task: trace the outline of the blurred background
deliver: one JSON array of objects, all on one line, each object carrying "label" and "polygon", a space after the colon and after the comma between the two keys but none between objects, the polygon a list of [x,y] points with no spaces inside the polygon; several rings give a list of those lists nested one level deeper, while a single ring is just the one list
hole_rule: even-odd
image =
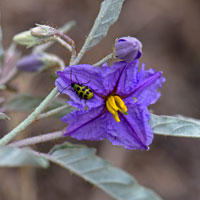
[{"label": "blurred background", "polygon": [[[162,89],[162,96],[156,104],[150,107],[154,113],[171,115],[180,114],[191,117],[200,118],[200,50],[200,23],[200,1],[196,0],[147,0],[126,0],[118,21],[111,28],[107,36],[103,41],[84,56],[82,63],[93,63],[111,52],[115,39],[122,36],[134,36],[143,42],[143,56],[140,61],[146,63],[147,68],[152,67],[163,72],[167,80]],[[97,148],[97,153],[105,159],[109,160],[112,164],[123,169],[134,176],[139,183],[154,190],[166,200],[200,200],[200,140],[160,136],[156,135],[149,152],[126,150],[120,147],[113,146],[108,142],[85,142],[88,146]],[[69,34],[75,40],[77,51],[81,47],[97,15],[101,0],[4,0],[0,0],[1,23],[3,30],[4,48],[8,48],[13,36],[19,32],[30,29],[36,23],[42,23],[59,27],[73,19],[78,23]],[[47,170],[30,168],[0,169],[0,200],[62,200],[66,199],[81,200],[110,200],[111,198],[93,186],[65,170],[52,164]],[[39,75],[23,73],[18,79],[12,82],[20,93],[31,93],[37,95],[46,95],[54,86],[53,81],[48,73],[43,73]],[[63,123],[58,120],[48,118],[34,124],[19,137],[24,137],[43,134],[66,127]],[[1,137],[25,118],[26,114],[18,113],[10,113],[11,119],[8,123],[0,122],[0,133]],[[48,50],[57,54],[67,62],[69,58],[69,54],[63,48],[56,44]],[[56,143],[65,141],[81,142],[68,138],[61,141],[55,141],[45,144],[34,146],[36,150],[47,152]],[[29,50],[19,47],[24,54],[28,54]],[[11,93],[6,95],[15,95]]]}]

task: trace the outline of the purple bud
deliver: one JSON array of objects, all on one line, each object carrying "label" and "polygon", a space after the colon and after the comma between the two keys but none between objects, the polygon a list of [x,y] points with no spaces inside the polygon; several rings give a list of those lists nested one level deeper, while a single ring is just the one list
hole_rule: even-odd
[{"label": "purple bud", "polygon": [[123,60],[127,62],[130,62],[141,57],[142,53],[142,43],[137,39],[133,37],[127,36],[129,37],[125,37],[119,38],[115,44],[115,51],[116,57]]},{"label": "purple bud", "polygon": [[17,65],[16,65],[19,70],[29,72],[36,72],[40,70],[43,66],[43,62],[39,59],[41,59],[41,54],[31,54],[29,55],[24,57],[17,62]]}]

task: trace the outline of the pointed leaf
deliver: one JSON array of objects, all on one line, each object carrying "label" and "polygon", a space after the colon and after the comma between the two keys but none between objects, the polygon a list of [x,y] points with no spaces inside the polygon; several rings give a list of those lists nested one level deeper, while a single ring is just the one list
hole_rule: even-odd
[{"label": "pointed leaf", "polygon": [[38,156],[33,154],[30,150],[17,148],[13,147],[5,146],[0,148],[0,167],[14,167],[29,166],[38,167],[47,168],[48,166],[49,165],[47,160]]},{"label": "pointed leaf", "polygon": [[95,155],[95,149],[89,148],[82,145],[73,145],[69,143],[64,144],[55,146],[52,150],[49,155],[43,154],[45,158],[69,170],[82,178],[87,181],[93,184],[97,187],[101,189],[115,199],[120,200],[157,200],[162,199],[152,191],[139,185],[135,179],[130,175],[119,169],[113,166],[106,161]]},{"label": "pointed leaf", "polygon": [[170,136],[187,137],[196,138],[200,138],[200,120],[192,119],[193,118],[188,118],[181,116],[174,117],[170,116],[160,116],[152,114],[151,115],[150,124],[155,134],[162,135]]},{"label": "pointed leaf", "polygon": [[78,61],[82,57],[84,53],[94,46],[100,42],[102,38],[106,36],[109,29],[111,25],[115,23],[119,16],[124,0],[105,0],[101,3],[101,7],[98,15],[90,32],[78,56]]}]

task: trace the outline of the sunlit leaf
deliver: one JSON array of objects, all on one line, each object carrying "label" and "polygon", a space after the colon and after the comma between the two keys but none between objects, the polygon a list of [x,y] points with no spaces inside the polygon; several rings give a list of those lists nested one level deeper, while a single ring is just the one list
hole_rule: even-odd
[{"label": "sunlit leaf", "polygon": [[152,126],[154,133],[159,135],[174,136],[183,137],[200,138],[200,120],[192,119],[193,118],[188,118],[181,116],[174,117],[172,116],[160,116],[152,114],[151,115],[150,125]]},{"label": "sunlit leaf", "polygon": [[49,164],[47,160],[38,156],[34,155],[30,150],[17,148],[13,147],[5,146],[0,148],[0,167],[12,167],[29,166],[38,167],[47,168]]},{"label": "sunlit leaf", "polygon": [[0,121],[2,119],[7,120],[11,119],[4,113],[0,112]]},{"label": "sunlit leaf", "polygon": [[115,199],[120,200],[157,200],[162,199],[152,191],[138,184],[136,180],[130,175],[120,169],[114,167],[108,162],[95,155],[95,149],[89,148],[82,145],[73,145],[69,143],[64,144],[55,146],[49,154],[50,155],[43,154],[45,158],[63,167],[87,181],[99,188],[111,196]]},{"label": "sunlit leaf", "polygon": [[101,3],[101,7],[98,15],[90,32],[78,56],[79,60],[81,58],[84,53],[97,44],[102,40],[102,38],[106,36],[109,29],[111,25],[115,23],[119,16],[124,0],[105,0]]}]

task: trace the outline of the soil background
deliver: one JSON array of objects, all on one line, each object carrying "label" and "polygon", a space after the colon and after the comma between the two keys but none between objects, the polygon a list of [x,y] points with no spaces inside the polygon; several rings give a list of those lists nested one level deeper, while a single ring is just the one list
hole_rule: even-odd
[{"label": "soil background", "polygon": [[[179,114],[196,118],[200,118],[200,51],[200,28],[199,24],[200,16],[200,0],[147,0],[126,0],[118,21],[111,28],[106,38],[84,56],[82,63],[94,63],[105,55],[109,54],[116,38],[123,36],[135,36],[143,42],[143,56],[140,61],[146,64],[147,69],[151,67],[163,71],[166,81],[162,89],[162,95],[158,102],[150,108],[157,114],[175,115]],[[162,196],[166,200],[200,200],[200,140],[183,138],[156,136],[148,152],[126,150],[120,147],[113,146],[108,142],[104,141],[98,142],[82,142],[91,147],[97,147],[97,154],[108,160],[115,166],[120,167],[134,176],[140,184],[152,189]],[[92,25],[100,7],[100,0],[0,0],[1,24],[3,29],[4,43],[4,48],[8,47],[14,35],[30,28],[36,23],[44,23],[59,27],[68,21],[74,19],[78,23],[69,34],[75,41],[77,50],[80,49]],[[47,170],[30,168],[0,169],[0,200],[62,200],[66,199],[81,200],[110,200],[111,198],[86,182],[65,170],[52,164]],[[19,93],[32,93],[36,95],[46,95],[52,89],[54,84],[47,72],[37,75],[23,73],[18,79],[13,82]],[[62,128],[66,125],[58,120],[48,118],[32,125],[29,129],[24,132],[23,137],[46,133]],[[0,122],[0,135],[2,136],[20,122],[27,115],[20,113],[14,114],[10,112],[11,120],[7,124]],[[70,55],[58,44],[50,48],[50,52],[57,54],[67,62]],[[66,141],[80,142],[69,138],[35,146],[37,150],[47,152],[55,143]],[[31,51],[19,46],[22,52],[26,54]]]}]

